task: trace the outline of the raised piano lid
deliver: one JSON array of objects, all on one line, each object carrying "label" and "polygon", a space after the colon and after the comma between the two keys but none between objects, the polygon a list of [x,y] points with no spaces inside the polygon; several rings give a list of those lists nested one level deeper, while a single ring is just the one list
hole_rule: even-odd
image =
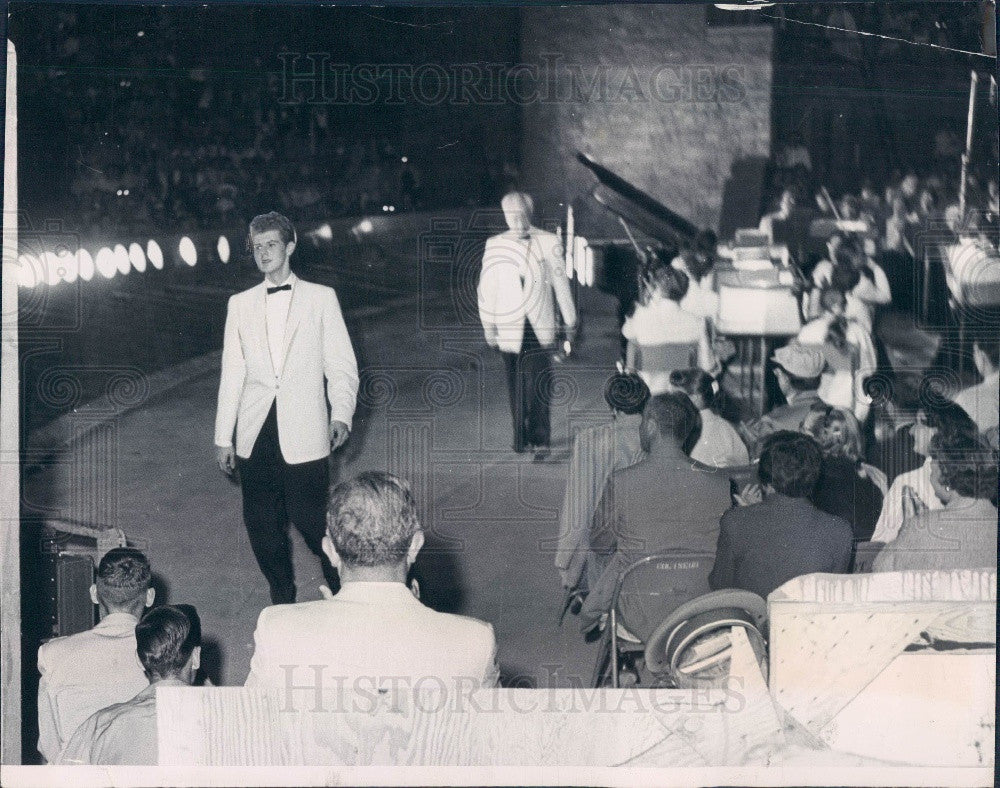
[{"label": "raised piano lid", "polygon": [[650,237],[663,243],[676,244],[694,238],[698,231],[696,226],[594,160],[586,154],[577,151],[577,159],[595,174],[599,182],[592,192],[594,199],[612,212]]}]

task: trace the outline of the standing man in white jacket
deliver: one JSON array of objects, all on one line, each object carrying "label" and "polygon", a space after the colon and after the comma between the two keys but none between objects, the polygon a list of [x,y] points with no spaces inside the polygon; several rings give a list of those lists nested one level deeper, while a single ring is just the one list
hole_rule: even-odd
[{"label": "standing man in white jacket", "polygon": [[227,475],[239,468],[243,499],[243,515],[254,554],[270,588],[272,603],[294,603],[296,592],[287,532],[289,520],[298,528],[310,550],[322,560],[326,580],[336,589],[336,576],[322,552],[330,453],[348,440],[359,383],[356,359],[334,289],[298,279],[289,267],[296,243],[294,230],[288,218],[274,212],[254,217],[249,226],[248,247],[265,281],[231,297],[228,303],[215,430],[218,467]]},{"label": "standing man in white jacket", "polygon": [[513,446],[515,452],[536,451],[536,460],[547,455],[550,441],[549,405],[545,379],[549,372],[551,348],[555,345],[557,329],[556,301],[567,330],[571,335],[576,328],[577,317],[565,268],[562,245],[556,235],[532,226],[533,200],[528,194],[512,191],[503,197],[501,205],[509,230],[487,239],[478,290],[479,312],[487,343],[501,351],[505,363],[514,433]]}]

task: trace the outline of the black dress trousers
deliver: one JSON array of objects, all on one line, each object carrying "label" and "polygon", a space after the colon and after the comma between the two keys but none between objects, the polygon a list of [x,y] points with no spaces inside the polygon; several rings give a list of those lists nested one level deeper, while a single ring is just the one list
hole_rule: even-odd
[{"label": "black dress trousers", "polygon": [[514,451],[522,452],[529,445],[549,447],[550,439],[549,387],[550,352],[540,345],[529,321],[525,320],[523,341],[519,353],[502,352],[505,364],[513,425]]},{"label": "black dress trousers", "polygon": [[275,403],[273,403],[254,445],[250,458],[237,458],[242,491],[244,520],[255,557],[269,585],[272,602],[278,604],[295,602],[296,592],[288,534],[288,523],[293,523],[303,537],[309,549],[321,559],[324,577],[334,593],[339,589],[338,577],[321,547],[326,528],[326,506],[329,477],[328,458],[297,464],[285,463],[279,444]]}]

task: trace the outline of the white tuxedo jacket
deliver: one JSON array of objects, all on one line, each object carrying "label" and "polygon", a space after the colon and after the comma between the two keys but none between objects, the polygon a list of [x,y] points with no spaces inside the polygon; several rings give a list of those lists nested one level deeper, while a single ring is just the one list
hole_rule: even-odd
[{"label": "white tuxedo jacket", "polygon": [[[496,643],[492,626],[477,619],[437,612],[423,605],[404,584],[396,582],[349,582],[331,599],[266,607],[260,614],[254,636],[255,648],[246,685],[283,689],[287,686],[313,686],[319,681],[331,689],[361,687],[370,691],[378,687],[405,689],[420,687],[460,686],[469,689],[497,685]],[[303,691],[299,699],[312,704],[313,692]]]},{"label": "white tuxedo jacket", "polygon": [[531,227],[528,241],[519,239],[510,231],[489,238],[486,243],[478,289],[478,308],[487,343],[506,352],[519,353],[523,341],[524,321],[526,317],[541,345],[548,348],[555,343],[557,323],[554,305],[557,300],[564,321],[569,327],[576,324],[576,314],[569,282],[565,271],[562,247],[556,235]]},{"label": "white tuxedo jacket", "polygon": [[236,429],[236,454],[248,458],[273,401],[277,400],[277,420],[280,448],[286,463],[295,464],[321,459],[330,453],[329,424],[333,419],[351,426],[359,383],[357,363],[334,289],[299,279],[295,280],[284,333],[284,362],[280,376],[275,372],[268,344],[266,321],[266,282],[232,296],[228,303],[215,430],[215,445],[228,446]]}]

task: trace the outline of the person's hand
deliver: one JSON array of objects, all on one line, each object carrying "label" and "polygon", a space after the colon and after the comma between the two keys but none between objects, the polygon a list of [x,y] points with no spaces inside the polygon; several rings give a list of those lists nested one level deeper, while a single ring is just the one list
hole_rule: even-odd
[{"label": "person's hand", "polygon": [[739,494],[735,495],[734,498],[738,506],[748,506],[759,503],[763,500],[763,491],[761,485],[756,483],[752,483],[744,486]]},{"label": "person's hand", "polygon": [[349,435],[349,429],[348,425],[340,421],[334,420],[330,422],[329,435],[331,447],[331,450],[336,450],[345,443]]},{"label": "person's hand", "polygon": [[225,447],[216,447],[216,457],[217,463],[221,471],[230,477],[236,468],[235,455],[234,446],[230,445]]},{"label": "person's hand", "polygon": [[488,345],[492,348],[499,348],[499,338],[497,332],[485,332],[485,339]]},{"label": "person's hand", "polygon": [[328,585],[322,584],[324,585],[320,585],[319,589],[322,599],[326,600],[330,600],[334,598],[334,595]]}]

